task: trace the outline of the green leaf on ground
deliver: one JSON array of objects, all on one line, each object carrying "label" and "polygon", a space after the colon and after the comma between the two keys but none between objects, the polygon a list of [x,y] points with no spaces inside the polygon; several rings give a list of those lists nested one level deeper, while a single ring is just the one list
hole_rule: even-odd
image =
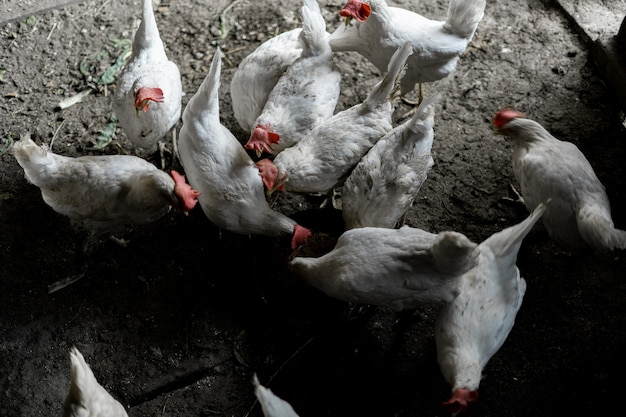
[{"label": "green leaf on ground", "polygon": [[9,151],[13,143],[13,139],[6,137],[8,138],[4,138],[0,139],[0,156],[4,154]]},{"label": "green leaf on ground", "polygon": [[96,142],[94,146],[87,149],[91,150],[101,150],[108,146],[111,142],[115,136],[115,134],[117,123],[117,119],[115,115],[112,115],[109,120],[110,121],[105,128],[101,131],[99,136],[96,138]]}]

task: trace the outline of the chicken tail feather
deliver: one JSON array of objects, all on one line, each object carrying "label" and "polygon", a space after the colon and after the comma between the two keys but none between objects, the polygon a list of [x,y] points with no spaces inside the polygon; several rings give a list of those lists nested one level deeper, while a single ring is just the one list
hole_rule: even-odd
[{"label": "chicken tail feather", "polygon": [[83,356],[77,348],[73,347],[70,352],[71,368],[70,374],[71,384],[69,392],[65,399],[63,417],[73,417],[87,415],[105,415],[113,417],[128,417],[124,407],[116,400],[99,384],[90,367],[86,362]]},{"label": "chicken tail feather", "polygon": [[616,229],[609,213],[603,208],[596,205],[585,205],[578,211],[577,220],[578,228],[581,235],[586,243],[595,248],[602,250],[626,249],[626,231],[622,230]]},{"label": "chicken tail feather", "polygon": [[[413,133],[418,134],[426,132],[432,129],[434,122],[434,105],[441,100],[442,94],[439,92],[429,97],[426,97],[419,105],[409,122],[409,128]],[[429,154],[431,150],[433,139],[432,135],[429,140],[419,141],[417,142],[415,151],[417,155],[422,155]]]},{"label": "chicken tail feather", "polygon": [[219,93],[221,69],[221,50],[218,46],[215,51],[208,74],[198,89],[198,91],[189,101],[183,113],[183,122],[190,125],[195,120],[202,119],[198,116],[202,113],[208,113],[219,118]]},{"label": "chicken tail feather", "polygon": [[304,5],[301,10],[302,14],[302,24],[303,28],[300,34],[300,39],[304,45],[302,56],[315,56],[325,51],[331,53],[330,45],[328,42],[328,38],[326,30],[326,24],[318,4],[316,0],[305,0]]},{"label": "chicken tail feather", "polygon": [[387,72],[381,81],[376,84],[368,96],[364,103],[368,108],[373,108],[389,100],[396,87],[404,69],[407,58],[413,53],[413,48],[411,42],[407,41],[395,51],[389,63]]},{"label": "chicken tail feather", "polygon": [[535,208],[525,220],[517,224],[492,235],[484,243],[489,246],[496,256],[505,257],[514,253],[516,257],[523,240],[537,222],[542,216],[546,210],[551,200],[549,198],[547,201],[539,204]]},{"label": "chicken tail feather", "polygon": [[451,32],[462,38],[471,39],[479,23],[483,18],[486,5],[486,0],[450,0],[448,9],[448,13],[445,25],[445,28]]},{"label": "chicken tail feather", "polygon": [[298,417],[298,415],[289,403],[275,395],[270,389],[260,384],[258,378],[255,373],[253,376],[253,382],[255,389],[255,395],[261,406],[264,416],[271,417],[277,416],[288,417]]},{"label": "chicken tail feather", "polygon": [[449,275],[450,277],[462,275],[475,266],[478,256],[477,244],[473,242],[462,234],[450,231],[444,231],[439,234],[436,241],[431,248],[432,255],[439,270]]},{"label": "chicken tail feather", "polygon": [[154,13],[152,0],[143,0],[142,19],[141,23],[133,39],[133,53],[150,48],[154,51],[158,51],[165,55],[165,50],[159,33]]},{"label": "chicken tail feather", "polygon": [[51,153],[45,145],[39,146],[30,138],[30,134],[28,133],[22,136],[20,140],[13,143],[11,152],[19,164],[24,170],[26,179],[31,183],[39,187],[51,184],[55,181],[54,173],[56,169],[55,159],[55,155]]},{"label": "chicken tail feather", "polygon": [[38,158],[46,158],[48,151],[46,147],[37,145],[30,137],[30,133],[25,133],[27,134],[22,135],[19,141],[14,142],[11,149],[12,154],[14,155],[20,164],[25,161]]}]

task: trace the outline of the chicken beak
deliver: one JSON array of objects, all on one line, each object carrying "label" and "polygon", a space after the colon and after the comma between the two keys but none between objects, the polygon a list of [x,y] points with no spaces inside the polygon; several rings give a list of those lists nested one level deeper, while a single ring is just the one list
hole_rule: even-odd
[{"label": "chicken beak", "polygon": [[351,22],[352,18],[353,17],[347,16],[345,18],[345,26],[349,26]]}]

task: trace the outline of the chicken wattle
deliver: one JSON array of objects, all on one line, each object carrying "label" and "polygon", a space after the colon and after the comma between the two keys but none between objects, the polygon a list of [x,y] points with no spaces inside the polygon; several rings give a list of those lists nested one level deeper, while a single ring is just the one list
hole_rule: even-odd
[{"label": "chicken wattle", "polygon": [[236,137],[221,122],[219,112],[219,93],[221,66],[221,52],[218,47],[213,58],[209,72],[197,91],[190,99],[183,113],[183,124],[179,136],[179,149],[181,161],[190,184],[201,193],[199,203],[204,213],[210,221],[224,230],[243,235],[292,236],[291,245],[294,250],[303,244],[309,236],[311,232],[287,216],[272,209],[266,199],[265,188],[258,168]]},{"label": "chicken wattle", "polygon": [[521,277],[516,263],[519,250],[524,239],[546,210],[546,205],[542,202],[524,221],[494,234],[478,245],[478,260],[475,266],[460,278],[458,295],[451,301],[445,304],[440,311],[435,323],[435,337],[438,360],[442,374],[453,390],[451,396],[444,404],[444,409],[453,414],[467,410],[478,398],[478,391],[483,369],[491,358],[502,346],[512,329],[526,290],[526,281]]},{"label": "chicken wattle", "polygon": [[182,102],[182,89],[181,76],[177,65],[168,59],[159,33],[154,14],[152,0],[143,0],[143,8],[142,21],[134,36],[132,48],[132,55],[120,74],[116,83],[116,88],[112,103],[113,108],[121,127],[134,147],[143,151],[152,152],[156,150],[159,142],[167,133],[173,129],[180,119]]},{"label": "chicken wattle", "polygon": [[328,42],[329,35],[326,31],[326,25],[316,0],[305,0],[302,9],[302,28],[300,39],[303,46],[301,56],[292,63],[281,76],[269,95],[262,112],[256,120],[249,139],[245,146],[247,149],[254,150],[258,157],[264,152],[275,155],[296,143],[315,126],[333,115],[339,96],[341,75],[333,60],[333,53]]},{"label": "chicken wattle", "polygon": [[536,121],[526,118],[517,111],[506,109],[497,113],[493,120],[494,132],[511,138],[513,142],[512,168],[514,174],[521,188],[521,196],[527,209],[532,210],[541,202],[551,198],[552,202],[543,217],[543,222],[551,238],[564,247],[573,249],[592,248],[598,251],[626,249],[626,231],[615,228],[611,214],[610,203],[604,187],[587,159],[574,143],[558,140]]}]

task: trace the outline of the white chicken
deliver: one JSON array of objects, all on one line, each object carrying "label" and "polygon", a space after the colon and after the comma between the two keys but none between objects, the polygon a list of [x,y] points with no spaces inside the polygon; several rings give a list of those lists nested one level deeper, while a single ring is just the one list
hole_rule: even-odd
[{"label": "white chicken", "polygon": [[296,249],[304,243],[311,232],[287,216],[271,209],[266,199],[264,186],[259,170],[239,141],[220,121],[219,108],[219,93],[221,66],[221,51],[218,47],[213,58],[209,72],[197,91],[190,99],[183,113],[183,124],[179,136],[179,149],[181,161],[191,185],[200,192],[199,201],[201,208],[209,220],[221,228],[239,234],[277,236],[292,235],[292,249]]},{"label": "white chicken", "polygon": [[255,124],[256,118],[261,114],[270,93],[284,72],[301,54],[303,46],[300,37],[301,27],[279,34],[265,41],[241,61],[234,73],[230,85],[230,91],[233,113],[240,127],[246,132],[251,132]]},{"label": "white chicken", "polygon": [[496,113],[493,122],[494,132],[511,138],[514,144],[512,159],[513,172],[520,185],[523,202],[528,210],[532,210],[542,201],[551,198],[552,202],[543,217],[543,222],[551,238],[564,247],[574,249],[590,247],[598,251],[626,249],[626,232],[615,228],[611,215],[610,203],[604,187],[596,175],[592,167],[584,155],[573,143],[560,140],[554,137],[538,123],[513,110],[507,109]]},{"label": "white chicken", "polygon": [[451,301],[458,292],[460,276],[475,266],[477,255],[477,246],[461,233],[446,231],[436,234],[406,225],[398,229],[366,227],[347,230],[339,238],[333,250],[320,257],[296,257],[288,264],[291,271],[298,277],[327,295],[348,303],[367,304],[387,307],[397,312],[408,309],[413,309],[425,303],[437,303]]},{"label": "white chicken", "polygon": [[342,186],[342,213],[346,229],[358,227],[380,227],[393,228],[404,223],[404,218],[434,163],[431,153],[434,136],[434,106],[442,95],[438,94],[422,102],[411,118],[395,128],[377,142],[354,168]]},{"label": "white chicken", "polygon": [[274,177],[264,175],[264,182],[271,190],[283,188],[287,191],[309,193],[325,193],[340,186],[353,168],[375,143],[392,129],[391,118],[394,110],[392,93],[408,56],[413,52],[409,42],[397,50],[390,62],[388,72],[375,86],[363,102],[337,113],[316,126],[296,144],[280,152],[273,160],[278,171]]},{"label": "white chicken", "polygon": [[146,224],[155,221],[170,211],[172,207],[189,212],[197,202],[198,193],[187,184],[184,177],[175,171],[171,171],[171,176],[144,159],[130,155],[112,155],[71,157],[55,154],[43,146],[38,145],[26,134],[21,140],[14,142],[11,151],[24,171],[26,179],[40,189],[44,200],[53,210],[70,218],[74,224],[99,234],[113,234],[128,225]]},{"label": "white chicken", "polygon": [[63,417],[128,417],[126,410],[106,389],[99,384],[91,369],[78,349],[74,346],[70,352],[71,369],[70,372],[70,389],[64,403],[63,413]]},{"label": "white chicken", "polygon": [[[415,84],[437,81],[447,76],[455,70],[459,58],[473,37],[479,23],[483,18],[486,0],[450,0],[446,21],[432,20],[406,9],[388,6],[384,0],[348,0],[339,15],[346,18],[346,24],[338,27],[331,35],[330,42],[333,51],[356,51],[368,60],[381,72],[386,71],[389,60],[397,48],[408,40],[413,46],[413,55],[407,59],[407,72],[401,82],[401,93],[403,97],[415,88]],[[354,18],[357,22],[350,26],[349,21]]]},{"label": "white chicken", "polygon": [[253,377],[253,382],[255,389],[255,395],[261,406],[264,417],[299,417],[291,405],[291,404],[275,395],[270,389],[261,385],[256,374]]},{"label": "white chicken", "polygon": [[141,23],[134,36],[132,48],[132,55],[120,74],[116,83],[116,88],[112,103],[113,108],[121,127],[134,147],[147,152],[154,152],[163,138],[178,123],[181,114],[182,98],[181,76],[177,65],[168,59],[157,27],[153,9],[152,0],[143,0],[143,14]]},{"label": "white chicken", "polygon": [[340,93],[341,74],[333,60],[333,53],[328,42],[329,35],[326,31],[326,25],[316,0],[304,0],[302,11],[302,22],[303,28],[299,35],[303,46],[301,56],[290,65],[280,78],[269,95],[262,112],[256,120],[250,138],[244,147],[255,151],[258,157],[264,152],[275,155],[296,143],[316,125],[333,115]]},{"label": "white chicken", "polygon": [[435,323],[435,334],[437,357],[442,374],[452,388],[452,395],[444,404],[445,409],[453,414],[464,411],[478,399],[478,391],[483,369],[491,358],[502,346],[512,329],[526,290],[526,282],[520,275],[516,262],[519,250],[524,239],[546,210],[546,205],[542,202],[524,221],[494,234],[478,245],[479,255],[477,265],[461,277],[459,294],[441,309]]}]

